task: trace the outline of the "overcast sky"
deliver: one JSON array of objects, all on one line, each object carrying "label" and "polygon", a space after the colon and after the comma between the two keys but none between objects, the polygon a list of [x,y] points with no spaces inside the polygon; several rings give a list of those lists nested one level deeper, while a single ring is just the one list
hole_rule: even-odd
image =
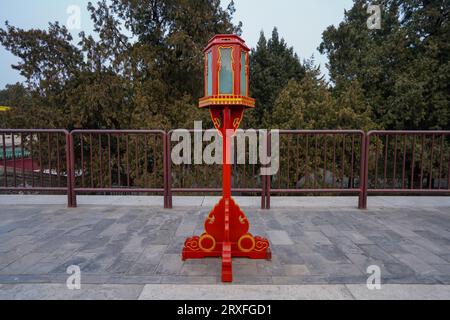
[{"label": "overcast sky", "polygon": [[[352,5],[352,0],[235,0],[236,11],[235,22],[243,21],[243,37],[250,47],[255,47],[261,30],[269,37],[274,26],[277,26],[280,34],[295,50],[302,60],[314,55],[317,64],[321,65],[322,73],[327,74],[325,66],[327,59],[316,51],[321,41],[321,35],[328,25],[337,25],[343,18],[345,9],[350,9]],[[75,5],[81,7],[81,29],[88,32],[93,28],[86,7],[88,0],[18,0],[10,1],[0,0],[0,21],[3,28],[5,19],[12,25],[27,29],[32,28],[46,28],[49,21],[59,21],[66,25],[69,15],[67,11],[70,6]],[[17,72],[11,68],[11,64],[17,63],[17,59],[0,46],[0,89],[7,84],[23,80]],[[230,0],[221,0],[225,7]],[[71,30],[76,35],[80,30]]]}]

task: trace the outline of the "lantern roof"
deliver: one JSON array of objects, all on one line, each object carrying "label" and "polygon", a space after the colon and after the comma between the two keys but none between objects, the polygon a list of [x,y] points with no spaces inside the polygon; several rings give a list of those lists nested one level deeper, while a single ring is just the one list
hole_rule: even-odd
[{"label": "lantern roof", "polygon": [[244,50],[249,51],[250,51],[244,40],[240,37],[236,35],[232,34],[218,34],[211,38],[208,43],[204,51],[208,51],[212,46],[219,45],[229,44],[232,45],[237,45],[241,46]]}]

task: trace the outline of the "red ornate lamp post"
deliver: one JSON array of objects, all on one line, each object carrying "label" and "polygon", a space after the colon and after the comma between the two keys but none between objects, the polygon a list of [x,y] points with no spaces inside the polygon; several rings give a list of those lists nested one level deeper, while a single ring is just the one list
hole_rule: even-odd
[{"label": "red ornate lamp post", "polygon": [[230,162],[231,150],[231,138],[239,127],[245,108],[255,108],[255,100],[249,97],[249,48],[245,45],[245,41],[236,35],[216,35],[209,42],[205,50],[205,97],[199,100],[199,108],[209,108],[212,120],[223,141],[223,197],[208,216],[205,222],[205,234],[186,239],[182,255],[183,260],[211,257],[222,257],[222,282],[232,282],[232,257],[244,257],[252,259],[271,259],[271,253],[268,240],[249,233],[250,225],[244,213],[231,197],[231,166]]}]

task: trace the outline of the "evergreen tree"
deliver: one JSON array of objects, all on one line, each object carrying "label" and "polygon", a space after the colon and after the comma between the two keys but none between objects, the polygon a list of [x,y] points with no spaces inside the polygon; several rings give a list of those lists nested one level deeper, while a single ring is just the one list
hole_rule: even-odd
[{"label": "evergreen tree", "polygon": [[294,80],[299,81],[303,78],[305,71],[297,55],[292,47],[289,47],[283,38],[280,39],[277,28],[274,28],[270,39],[266,40],[264,33],[262,31],[256,49],[252,49],[250,57],[250,80],[251,96],[257,100],[257,108],[248,114],[248,118],[247,122],[248,126],[261,127],[268,126],[271,122],[271,115],[275,101],[283,88],[287,85],[290,80]]},{"label": "evergreen tree", "polygon": [[[373,129],[376,125],[370,120],[371,115],[370,108],[363,106],[364,102],[362,91],[357,82],[353,82],[339,97],[335,98],[329,89],[325,81],[321,78],[319,69],[307,62],[305,75],[301,81],[291,80],[285,88],[284,88],[275,102],[271,127],[282,129],[303,129],[307,130],[328,129],[361,129],[368,130]],[[358,114],[357,109],[365,109]]]},{"label": "evergreen tree", "polygon": [[[21,127],[31,127],[33,123],[33,119],[27,118],[21,118],[22,114],[29,112],[32,107],[30,93],[21,83],[17,83],[13,85],[6,85],[6,88],[4,90],[0,90],[0,106],[5,106],[13,108],[6,112],[0,113],[0,128],[4,128],[9,127],[8,124],[11,123],[21,123]],[[18,120],[16,117],[20,117]]]},{"label": "evergreen tree", "polygon": [[368,18],[367,5],[373,1],[363,0],[355,0],[354,6],[345,15],[345,19],[337,28],[330,26],[323,34],[323,40],[319,48],[320,52],[328,55],[331,80],[336,84],[335,90],[338,94],[342,89],[348,87],[351,82],[357,80],[363,91],[366,103],[372,107],[375,122],[387,129],[450,129],[450,48],[449,5],[448,0],[431,1],[427,0],[388,0],[378,1],[382,9],[381,30],[370,30],[365,26]]},{"label": "evergreen tree", "polygon": [[[48,30],[25,30],[6,24],[6,28],[0,30],[0,44],[19,58],[20,62],[14,66],[26,80],[32,98],[33,113],[22,114],[22,118],[36,118],[33,127],[88,128],[92,129],[103,128],[168,128],[192,126],[194,119],[207,118],[196,107],[199,98],[203,93],[203,49],[208,40],[216,33],[240,33],[240,25],[234,26],[231,21],[235,9],[232,0],[227,9],[222,9],[220,0],[196,1],[174,0],[103,0],[94,5],[89,3],[88,7],[97,37],[80,33],[80,42],[75,45],[69,31],[58,23],[50,23]],[[9,127],[24,126],[23,122],[10,122]]]}]

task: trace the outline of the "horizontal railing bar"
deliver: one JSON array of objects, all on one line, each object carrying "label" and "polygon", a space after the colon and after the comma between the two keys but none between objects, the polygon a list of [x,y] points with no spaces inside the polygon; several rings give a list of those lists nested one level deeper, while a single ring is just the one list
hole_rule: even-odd
[{"label": "horizontal railing bar", "polygon": [[271,188],[270,192],[273,193],[356,193],[361,192],[361,189],[273,189]]},{"label": "horizontal railing bar", "polygon": [[64,133],[69,134],[69,131],[68,131],[64,129],[0,129],[0,133]]},{"label": "horizontal railing bar", "polygon": [[383,193],[397,193],[418,194],[450,194],[450,189],[368,189],[368,192],[373,194],[376,193],[380,194]]},{"label": "horizontal railing bar", "polygon": [[88,133],[95,134],[157,134],[166,135],[165,131],[161,130],[74,130],[69,133],[74,134],[90,134]]},{"label": "horizontal railing bar", "polygon": [[[203,192],[207,193],[218,192],[222,192],[222,188],[171,188],[172,193],[173,192],[181,193],[196,192]],[[262,192],[262,188],[241,188],[243,189],[236,188],[232,188],[231,192],[242,192],[257,193]]]},{"label": "horizontal railing bar", "polygon": [[366,134],[369,136],[376,135],[431,135],[435,134],[442,135],[450,135],[450,131],[443,130],[423,131],[414,130],[410,131],[401,130],[399,131],[389,130],[385,131],[379,130],[373,130],[375,131],[370,131]]},{"label": "horizontal railing bar", "polygon": [[0,187],[0,191],[67,191],[67,187],[54,187],[56,188],[50,187],[29,187],[31,188],[23,187]]},{"label": "horizontal railing bar", "polygon": [[165,188],[135,188],[137,189],[131,188],[74,188],[74,191],[79,192],[137,192],[141,193],[152,192],[163,192]]},{"label": "horizontal railing bar", "polygon": [[360,134],[364,136],[365,132],[361,130],[279,130],[278,132],[281,134],[319,134],[317,135],[324,134]]}]

